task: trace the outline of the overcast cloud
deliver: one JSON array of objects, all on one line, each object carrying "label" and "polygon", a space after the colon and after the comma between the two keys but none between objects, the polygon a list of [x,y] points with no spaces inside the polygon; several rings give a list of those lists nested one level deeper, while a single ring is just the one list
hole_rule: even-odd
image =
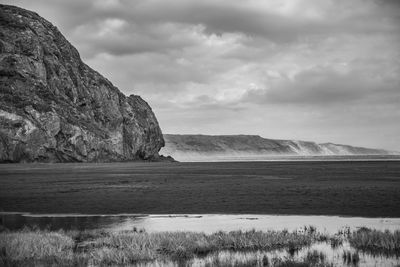
[{"label": "overcast cloud", "polygon": [[257,134],[269,138],[310,140],[400,150],[400,1],[396,0],[215,0],[196,1],[182,0],[96,0],[92,1],[72,0],[16,0],[2,2],[33,10],[56,25],[78,50],[86,63],[104,75],[126,94],[139,94],[153,107],[164,133],[243,134]]}]

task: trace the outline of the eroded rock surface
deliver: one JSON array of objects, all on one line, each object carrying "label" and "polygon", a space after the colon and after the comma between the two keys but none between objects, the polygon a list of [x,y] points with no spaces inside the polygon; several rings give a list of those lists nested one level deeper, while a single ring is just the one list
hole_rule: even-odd
[{"label": "eroded rock surface", "polygon": [[51,23],[42,18],[36,13],[12,6],[0,5],[0,162],[58,162],[81,161],[87,162],[132,160],[141,159],[153,159],[158,157],[158,152],[164,144],[162,133],[155,116],[150,107],[143,99],[136,95],[126,96],[108,80],[82,62],[78,52]]}]

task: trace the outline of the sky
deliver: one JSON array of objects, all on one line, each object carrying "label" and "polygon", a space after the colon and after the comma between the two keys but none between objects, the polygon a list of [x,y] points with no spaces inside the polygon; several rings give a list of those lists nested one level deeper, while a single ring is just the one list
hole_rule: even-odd
[{"label": "sky", "polygon": [[252,134],[270,138],[330,142],[400,151],[400,0],[204,0],[200,1],[178,0],[67,0],[0,0],[0,2],[16,5],[34,11],[54,24],[77,49],[85,62],[106,77],[124,93],[140,95],[152,106],[164,133],[187,134]]}]

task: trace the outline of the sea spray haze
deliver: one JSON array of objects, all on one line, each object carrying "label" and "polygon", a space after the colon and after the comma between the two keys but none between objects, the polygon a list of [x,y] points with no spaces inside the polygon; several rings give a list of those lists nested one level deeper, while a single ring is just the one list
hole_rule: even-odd
[{"label": "sea spray haze", "polygon": [[371,156],[387,156],[387,158],[396,158],[400,153],[381,149],[375,149],[328,143],[319,144],[311,141],[283,140],[268,139],[257,135],[194,135],[186,134],[182,135],[174,134],[164,134],[165,146],[161,149],[161,153],[171,156],[180,161],[208,161],[219,160],[223,161],[236,160],[260,160],[277,159],[281,157],[306,156]]},{"label": "sea spray haze", "polygon": [[33,161],[54,162],[77,161],[116,161],[157,158],[159,149],[165,144],[156,118],[149,105],[138,95],[125,96],[108,80],[82,62],[79,53],[52,24],[35,13],[13,6],[0,5],[0,75],[0,162],[29,162]]}]

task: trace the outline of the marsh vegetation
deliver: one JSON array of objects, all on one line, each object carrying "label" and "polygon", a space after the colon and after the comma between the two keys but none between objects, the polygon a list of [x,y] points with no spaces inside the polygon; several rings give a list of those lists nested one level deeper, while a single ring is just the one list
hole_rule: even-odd
[{"label": "marsh vegetation", "polygon": [[[398,263],[400,241],[399,237],[400,231],[386,232],[364,229],[345,235],[341,232],[331,236],[319,233],[315,228],[308,227],[298,231],[291,232],[285,231],[244,231],[218,232],[211,234],[192,232],[168,232],[150,233],[140,230],[114,232],[98,230],[84,231],[58,231],[38,230],[25,228],[19,231],[3,231],[0,235],[0,265],[9,266],[32,265],[130,265],[139,265],[144,266],[152,264],[158,265],[209,266],[284,266],[331,266],[332,258],[321,248],[321,244],[329,244],[332,248],[340,246],[335,240],[341,239],[341,241],[352,245],[345,250],[342,246],[342,263],[355,264],[365,259],[365,255],[371,257],[371,251],[375,252],[379,251],[391,262]],[[372,247],[380,250],[371,250]]]},{"label": "marsh vegetation", "polygon": [[349,237],[349,241],[352,246],[360,250],[368,252],[372,254],[380,254],[393,255],[400,256],[400,231],[396,231],[392,232],[388,231],[382,231],[372,230],[368,228],[362,228],[352,233]]}]

